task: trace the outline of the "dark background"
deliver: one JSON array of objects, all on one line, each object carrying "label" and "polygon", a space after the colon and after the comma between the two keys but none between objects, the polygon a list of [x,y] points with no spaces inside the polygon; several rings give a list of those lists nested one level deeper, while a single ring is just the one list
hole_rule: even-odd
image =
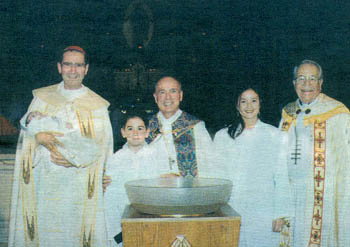
[{"label": "dark background", "polygon": [[[212,134],[232,118],[236,89],[246,84],[252,84],[258,87],[263,101],[261,117],[265,122],[278,125],[281,108],[287,103],[296,99],[292,83],[292,75],[293,67],[305,58],[316,60],[323,67],[325,76],[323,91],[330,96],[350,105],[349,89],[350,65],[350,1],[302,1],[298,0],[262,1],[239,0],[235,1],[189,0],[147,0],[134,2],[135,6],[145,3],[151,12],[136,7],[130,18],[134,21],[135,41],[131,48],[127,43],[123,31],[128,9],[134,1],[128,0],[88,0],[56,1],[34,0],[0,1],[0,62],[1,104],[0,113],[16,125],[19,119],[25,112],[32,98],[31,91],[36,88],[56,83],[61,80],[56,68],[57,56],[67,45],[78,45],[84,48],[90,56],[90,69],[84,84],[111,102],[111,112],[136,104],[155,110],[156,106],[153,102],[151,86],[146,89],[130,89],[119,85],[115,78],[115,71],[127,68],[130,64],[141,63],[146,67],[168,72],[177,77],[183,84],[184,96],[182,108],[204,120]],[[150,42],[146,46],[139,42],[148,32],[150,21],[154,28]]]}]

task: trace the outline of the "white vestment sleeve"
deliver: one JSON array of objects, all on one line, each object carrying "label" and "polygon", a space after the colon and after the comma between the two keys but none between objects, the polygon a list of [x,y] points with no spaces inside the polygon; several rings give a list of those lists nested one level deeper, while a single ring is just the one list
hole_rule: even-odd
[{"label": "white vestment sleeve", "polygon": [[194,126],[194,133],[196,149],[196,154],[198,170],[198,176],[201,177],[206,177],[210,176],[213,164],[213,156],[214,154],[213,149],[213,145],[212,140],[208,132],[205,127],[205,123],[204,122],[200,122]]},{"label": "white vestment sleeve", "polygon": [[290,217],[292,212],[290,205],[291,201],[291,193],[289,183],[287,161],[288,153],[288,137],[286,133],[281,132],[278,136],[277,145],[275,150],[277,154],[278,160],[276,164],[274,172],[275,190],[275,197],[274,195],[275,201],[274,209],[275,216],[274,214],[274,219],[285,217]]},{"label": "white vestment sleeve", "polygon": [[339,170],[337,176],[337,191],[338,209],[337,214],[339,222],[339,237],[338,235],[339,242],[339,246],[350,246],[350,236],[349,232],[350,226],[350,119],[349,115],[342,114],[340,123],[344,124],[343,126],[339,126],[340,131],[338,136],[339,142],[336,144],[339,144],[338,149],[343,149],[340,153],[344,156],[338,159],[339,162],[341,162]]},{"label": "white vestment sleeve", "polygon": [[111,177],[112,182],[107,188],[104,197],[105,212],[107,225],[107,232],[109,241],[114,241],[113,237],[117,235],[121,230],[121,220],[122,212],[128,199],[125,196],[123,181],[120,180],[119,173],[119,167],[120,163],[118,163],[114,155],[107,161],[107,170],[106,175]]},{"label": "white vestment sleeve", "polygon": [[227,165],[229,161],[229,156],[230,158],[229,152],[234,152],[234,150],[228,150],[228,144],[233,142],[233,139],[229,136],[227,132],[228,128],[224,128],[224,129],[219,130],[216,134],[214,138],[213,147],[213,169],[211,169],[211,176],[219,178],[228,179],[229,177],[227,170]]}]

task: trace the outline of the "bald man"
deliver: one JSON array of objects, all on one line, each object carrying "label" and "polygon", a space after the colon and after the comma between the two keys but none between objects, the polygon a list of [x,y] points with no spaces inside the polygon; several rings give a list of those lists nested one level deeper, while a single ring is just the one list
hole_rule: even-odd
[{"label": "bald man", "polygon": [[157,82],[153,96],[159,108],[159,112],[152,117],[149,124],[150,131],[150,135],[147,141],[152,145],[156,146],[159,154],[159,158],[163,160],[165,164],[169,164],[169,174],[179,175],[184,177],[189,176],[195,177],[200,176],[206,172],[210,164],[212,140],[205,127],[204,122],[185,112],[180,109],[180,104],[183,98],[183,92],[179,81],[172,77],[163,77]]}]

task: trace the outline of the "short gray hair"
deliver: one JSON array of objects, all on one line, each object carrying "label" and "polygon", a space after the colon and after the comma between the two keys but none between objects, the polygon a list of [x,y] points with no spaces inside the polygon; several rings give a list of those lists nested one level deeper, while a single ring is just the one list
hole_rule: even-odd
[{"label": "short gray hair", "polygon": [[309,64],[313,65],[317,67],[319,72],[319,78],[317,79],[322,80],[323,78],[323,74],[322,67],[316,62],[312,60],[310,60],[306,59],[302,61],[299,65],[294,67],[293,76],[293,78],[294,82],[297,78],[297,72],[300,67],[301,66],[305,64]]}]

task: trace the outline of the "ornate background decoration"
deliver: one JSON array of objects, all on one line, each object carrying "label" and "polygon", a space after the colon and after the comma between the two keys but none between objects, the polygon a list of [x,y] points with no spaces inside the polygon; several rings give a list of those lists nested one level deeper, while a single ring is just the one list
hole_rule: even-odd
[{"label": "ornate background decoration", "polygon": [[126,14],[124,18],[123,31],[124,36],[130,48],[143,48],[147,47],[152,38],[153,33],[154,29],[153,15],[151,10],[143,0],[136,0],[131,3],[126,11]]}]

